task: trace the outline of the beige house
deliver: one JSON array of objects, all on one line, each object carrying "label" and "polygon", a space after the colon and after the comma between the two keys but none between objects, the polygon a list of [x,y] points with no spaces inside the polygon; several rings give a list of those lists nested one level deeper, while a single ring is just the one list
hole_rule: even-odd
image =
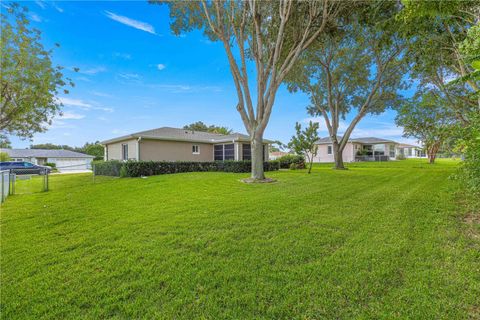
[{"label": "beige house", "polygon": [[[251,160],[251,149],[250,140],[247,135],[236,133],[225,135],[167,127],[154,129],[140,132],[115,138],[101,142],[105,149],[104,160],[171,161],[197,161],[202,162],[232,160]],[[264,139],[264,160],[268,161],[268,144],[272,142]]]},{"label": "beige house", "polygon": [[[343,162],[366,161],[381,161],[394,160],[396,157],[396,152],[398,143],[390,140],[372,137],[367,137],[363,138],[353,138],[348,141],[343,151]],[[317,155],[314,159],[314,162],[334,162],[333,147],[330,137],[322,138],[317,141],[318,150]]]}]

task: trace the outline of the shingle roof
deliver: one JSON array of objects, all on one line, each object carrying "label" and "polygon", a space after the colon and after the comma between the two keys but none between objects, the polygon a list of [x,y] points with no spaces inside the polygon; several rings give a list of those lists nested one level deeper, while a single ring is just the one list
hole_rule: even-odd
[{"label": "shingle roof", "polygon": [[[364,137],[360,138],[353,138],[349,139],[349,142],[355,142],[365,144],[370,144],[391,143],[398,143],[396,141],[381,138],[371,137]],[[321,138],[315,143],[320,144],[330,144],[332,141],[330,137],[323,137],[325,138]],[[338,136],[339,141],[343,137],[339,136]]]},{"label": "shingle roof", "polygon": [[[105,144],[122,141],[134,138],[139,138],[164,140],[183,141],[201,142],[208,143],[217,143],[233,141],[242,141],[246,142],[251,140],[246,134],[235,133],[227,135],[182,129],[169,127],[160,127],[162,128],[153,129],[139,132],[103,141],[100,143]],[[264,139],[264,142],[272,142]]]},{"label": "shingle roof", "polygon": [[7,149],[1,148],[0,152],[6,152],[10,157],[15,158],[20,158],[37,157],[44,158],[42,157],[49,158],[94,158],[94,156],[89,155],[73,151],[60,149],[61,150],[39,149]]}]

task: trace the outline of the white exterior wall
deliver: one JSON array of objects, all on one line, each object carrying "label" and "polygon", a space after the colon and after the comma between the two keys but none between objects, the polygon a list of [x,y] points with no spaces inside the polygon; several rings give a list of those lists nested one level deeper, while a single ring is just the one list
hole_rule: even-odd
[{"label": "white exterior wall", "polygon": [[[334,162],[333,148],[333,144],[319,144],[318,147],[317,155],[314,157],[313,162],[319,162],[323,163]],[[353,162],[355,159],[355,155],[356,151],[355,148],[355,144],[348,142],[345,147],[342,154],[343,154],[343,161],[346,162]],[[328,154],[328,146],[332,146],[332,154]]]}]

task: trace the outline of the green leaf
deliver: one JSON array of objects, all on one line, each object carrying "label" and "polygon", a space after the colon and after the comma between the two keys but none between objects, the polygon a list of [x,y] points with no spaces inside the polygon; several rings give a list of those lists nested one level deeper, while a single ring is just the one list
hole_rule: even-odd
[{"label": "green leaf", "polygon": [[471,64],[474,69],[479,70],[480,70],[480,60],[475,60],[477,61],[473,61]]}]

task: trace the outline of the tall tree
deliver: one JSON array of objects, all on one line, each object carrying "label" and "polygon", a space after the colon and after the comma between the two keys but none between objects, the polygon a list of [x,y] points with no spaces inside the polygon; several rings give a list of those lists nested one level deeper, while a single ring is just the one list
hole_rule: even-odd
[{"label": "tall tree", "polygon": [[[1,13],[1,67],[0,86],[1,90],[0,101],[0,133],[4,135],[11,134],[24,138],[31,138],[34,133],[47,130],[47,125],[51,123],[53,117],[60,112],[61,104],[56,97],[60,90],[68,84],[74,85],[69,79],[65,79],[61,73],[62,67],[53,66],[51,59],[52,51],[46,51],[40,41],[40,31],[31,27],[27,18],[27,10],[14,3],[6,6],[6,15]],[[69,93],[66,89],[63,93]]]},{"label": "tall tree", "polygon": [[475,38],[476,25],[480,19],[477,0],[441,0],[433,1],[403,0],[404,7],[398,17],[403,23],[402,29],[409,45],[407,57],[413,62],[413,68],[410,75],[419,81],[418,89],[423,91],[427,90],[442,100],[440,105],[450,109],[454,112],[458,120],[466,124],[469,120],[467,116],[473,111],[480,112],[480,77],[474,77],[475,70],[471,58],[479,56],[480,52],[471,52],[478,48],[478,42]]},{"label": "tall tree", "polygon": [[[236,106],[251,140],[252,158],[252,166],[251,179],[256,180],[265,180],[263,165],[263,135],[269,121],[278,88],[287,75],[302,52],[309,47],[316,38],[322,35],[340,10],[340,1],[322,0],[295,2],[291,0],[269,1],[241,1],[204,0],[187,2],[169,2],[172,29],[175,34],[200,28],[211,41],[221,41],[228,60],[238,99]],[[250,67],[249,60],[252,60],[255,66],[254,71],[249,72]]]},{"label": "tall tree", "polygon": [[99,141],[97,141],[93,143],[88,143],[88,142],[79,150],[76,151],[82,152],[86,154],[91,155],[95,157],[94,160],[103,160],[104,156],[104,146],[99,143]]},{"label": "tall tree", "polygon": [[432,165],[435,161],[437,153],[452,135],[456,128],[457,122],[454,112],[440,105],[441,102],[433,92],[427,92],[422,94],[417,95],[408,102],[397,109],[398,113],[395,120],[398,125],[404,127],[404,137],[414,137],[422,141],[427,153],[430,162]]},{"label": "tall tree", "polygon": [[318,149],[317,142],[319,138],[318,133],[319,123],[310,121],[309,126],[302,131],[301,124],[297,122],[295,127],[296,131],[296,135],[292,137],[290,142],[288,146],[297,154],[302,155],[306,157],[309,164],[308,173],[309,175],[311,172],[314,157],[317,155]]},{"label": "tall tree", "polygon": [[[300,90],[308,95],[311,103],[307,110],[311,115],[323,117],[332,142],[335,164],[334,169],[345,169],[343,161],[343,151],[356,125],[368,114],[379,114],[387,108],[397,106],[402,100],[399,90],[403,89],[407,86],[403,78],[407,67],[403,59],[405,41],[396,31],[396,26],[394,18],[398,11],[397,3],[386,1],[373,1],[363,10],[359,10],[341,22],[341,31],[319,39],[304,53],[287,80],[289,90],[293,92]],[[345,120],[347,114],[354,115],[342,136],[338,136],[341,119]]]}]

